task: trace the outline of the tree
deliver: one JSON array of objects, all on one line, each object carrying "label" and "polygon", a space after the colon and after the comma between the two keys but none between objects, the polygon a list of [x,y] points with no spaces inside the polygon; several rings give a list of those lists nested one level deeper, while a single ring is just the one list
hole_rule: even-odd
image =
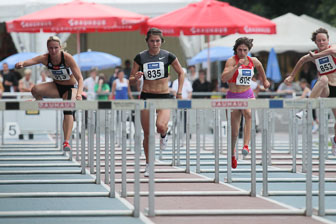
[{"label": "tree", "polygon": [[274,0],[227,0],[231,5],[256,14],[270,19],[277,17],[290,12],[299,16],[305,14],[324,21],[332,25],[336,25],[336,7],[335,0],[284,0],[280,1]]}]

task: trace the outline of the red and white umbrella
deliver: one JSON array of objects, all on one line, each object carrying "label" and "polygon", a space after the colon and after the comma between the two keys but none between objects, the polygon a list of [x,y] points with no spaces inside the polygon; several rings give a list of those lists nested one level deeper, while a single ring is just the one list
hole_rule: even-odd
[{"label": "red and white umbrella", "polygon": [[7,32],[54,32],[56,33],[67,32],[73,33],[98,32],[133,31],[139,29],[146,21],[149,18],[146,16],[100,4],[85,2],[80,0],[76,0],[71,2],[57,5],[29,14],[23,16],[8,22],[6,22]]},{"label": "red and white umbrella", "polygon": [[[214,0],[204,0],[199,2],[190,4],[185,7],[148,20],[146,27],[141,31],[145,33],[149,28],[154,27],[161,29],[165,36],[178,36],[182,33],[185,35],[227,35],[236,33],[247,34],[276,34],[276,24],[270,20],[232,6],[228,3]],[[208,58],[208,80],[210,73],[210,62]],[[210,50],[207,57],[209,57]]]},{"label": "red and white umbrella", "polygon": [[182,8],[162,15],[148,20],[147,23],[147,28],[154,27],[161,29],[166,36],[179,36],[182,31],[184,35],[227,35],[236,33],[247,34],[276,34],[276,24],[270,20],[232,6],[228,3],[214,0],[204,0],[197,3],[192,3]]},{"label": "red and white umbrella", "polygon": [[77,53],[80,53],[80,33],[95,32],[109,32],[132,31],[140,29],[141,26],[145,24],[148,18],[147,16],[142,15],[132,12],[100,4],[86,2],[79,0],[74,0],[74,1],[62,4],[59,4],[18,18],[11,21],[6,22],[7,32],[29,32],[33,33],[40,32],[45,32],[60,33],[64,32],[69,33],[77,33]]}]

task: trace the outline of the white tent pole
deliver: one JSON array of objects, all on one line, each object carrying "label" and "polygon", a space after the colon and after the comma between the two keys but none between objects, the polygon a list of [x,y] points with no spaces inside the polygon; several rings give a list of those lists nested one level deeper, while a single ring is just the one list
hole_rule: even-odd
[{"label": "white tent pole", "polygon": [[77,31],[77,36],[76,37],[77,43],[77,47],[78,61],[78,66],[80,69],[80,33],[81,32]]},{"label": "white tent pole", "polygon": [[207,61],[207,79],[210,83],[211,81],[211,75],[210,60],[210,35],[207,35],[208,46],[208,50],[207,54],[208,52]]}]

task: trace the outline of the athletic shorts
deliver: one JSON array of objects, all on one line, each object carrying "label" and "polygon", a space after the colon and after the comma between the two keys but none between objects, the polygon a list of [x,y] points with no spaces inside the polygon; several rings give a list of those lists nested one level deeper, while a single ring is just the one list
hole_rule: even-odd
[{"label": "athletic shorts", "polygon": [[253,91],[250,87],[249,89],[243,92],[236,93],[234,92],[228,91],[226,97],[228,99],[244,99],[255,98],[254,95]]},{"label": "athletic shorts", "polygon": [[169,93],[163,94],[157,94],[149,93],[141,92],[140,99],[146,100],[147,99],[170,99],[172,98],[170,94]]},{"label": "athletic shorts", "polygon": [[336,86],[327,85],[329,86],[329,94],[328,98],[336,98]]},{"label": "athletic shorts", "polygon": [[[59,93],[59,95],[62,99],[64,94],[65,93],[70,90],[71,92],[72,88],[76,88],[75,87],[74,85],[61,85],[57,83],[55,83],[56,86]],[[68,95],[67,99],[71,99],[71,94],[68,94]]]}]

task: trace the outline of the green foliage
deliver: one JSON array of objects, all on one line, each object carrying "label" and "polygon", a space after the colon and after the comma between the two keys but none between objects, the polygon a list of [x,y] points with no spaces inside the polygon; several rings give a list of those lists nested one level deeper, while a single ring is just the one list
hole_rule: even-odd
[{"label": "green foliage", "polygon": [[318,5],[317,10],[316,10],[322,20],[330,24],[331,25],[336,26],[336,1],[334,0],[321,0],[321,4]]},{"label": "green foliage", "polygon": [[289,12],[293,13],[299,16],[305,14],[321,20],[331,25],[336,26],[336,0],[280,0],[282,1],[276,0],[225,0],[225,2],[229,2],[231,5],[256,14],[270,19],[280,16]]}]

